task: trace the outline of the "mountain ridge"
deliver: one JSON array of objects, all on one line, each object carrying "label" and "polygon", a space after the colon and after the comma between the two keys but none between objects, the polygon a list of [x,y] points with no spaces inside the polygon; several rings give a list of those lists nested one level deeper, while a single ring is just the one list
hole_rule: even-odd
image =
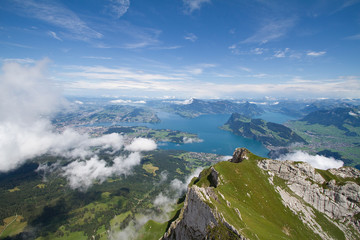
[{"label": "mountain ridge", "polygon": [[224,130],[229,130],[235,134],[241,136],[259,141],[264,144],[267,148],[271,149],[274,147],[286,146],[292,143],[300,142],[305,144],[307,142],[297,134],[287,127],[281,124],[269,122],[261,119],[252,119],[242,115],[238,113],[233,113],[223,127]]},{"label": "mountain ridge", "polygon": [[343,167],[339,169],[323,170],[318,170],[303,162],[279,161],[257,157],[246,149],[237,148],[231,161],[220,162],[205,170],[190,183],[184,205],[178,218],[173,222],[161,240],[177,239],[216,239],[358,239],[360,235],[359,205],[360,197],[360,171],[350,167]]}]

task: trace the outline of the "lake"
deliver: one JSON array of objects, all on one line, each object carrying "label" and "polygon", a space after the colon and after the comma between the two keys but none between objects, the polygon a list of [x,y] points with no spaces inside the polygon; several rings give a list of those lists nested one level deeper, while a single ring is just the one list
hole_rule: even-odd
[{"label": "lake", "polygon": [[[226,123],[230,116],[230,114],[220,114],[204,115],[191,119],[184,118],[174,114],[163,112],[159,112],[158,115],[161,120],[161,123],[120,123],[116,125],[125,126],[144,126],[155,129],[166,129],[177,130],[197,134],[202,141],[198,143],[179,144],[173,143],[159,143],[158,146],[162,149],[172,149],[199,152],[214,153],[222,155],[232,155],[236,147],[245,147],[255,154],[266,158],[268,151],[260,142],[235,135],[230,132],[222,130],[219,127]],[[258,117],[268,121],[274,121],[272,122],[282,123],[293,118],[277,113],[265,113]]]}]

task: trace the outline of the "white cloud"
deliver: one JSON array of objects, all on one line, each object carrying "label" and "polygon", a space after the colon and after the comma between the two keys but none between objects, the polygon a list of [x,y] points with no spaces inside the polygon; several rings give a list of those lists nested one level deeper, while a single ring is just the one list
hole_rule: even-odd
[{"label": "white cloud", "polygon": [[249,75],[249,77],[258,78],[264,78],[270,76],[268,74],[262,73],[258,73],[260,74]]},{"label": "white cloud", "polygon": [[[249,79],[238,79],[238,82],[209,82],[193,79],[185,75],[181,78],[177,76],[178,80],[164,81],[155,80],[139,81],[130,79],[121,81],[111,80],[106,81],[106,78],[116,78],[116,74],[107,73],[102,81],[100,81],[102,74],[89,74],[88,77],[99,79],[98,81],[88,80],[77,80],[65,84],[64,87],[70,91],[84,91],[93,90],[97,92],[103,90],[116,92],[118,95],[121,90],[125,94],[130,94],[129,90],[133,94],[149,94],[160,95],[165,92],[178,98],[188,97],[203,98],[210,98],[215,96],[224,97],[235,97],[241,95],[244,97],[260,97],[264,95],[287,97],[293,98],[300,97],[302,98],[307,97],[357,98],[360,94],[360,90],[359,77],[351,78],[345,78],[341,77],[334,79],[306,80],[305,82],[301,82],[291,79],[285,82],[261,83],[248,83]],[[247,77],[256,77],[260,79],[266,77],[273,78],[271,75],[255,74]],[[78,76],[86,76],[86,73],[82,73]],[[148,77],[153,78],[153,74]],[[142,76],[144,78],[148,76]]]},{"label": "white cloud", "polygon": [[110,2],[107,6],[106,8],[109,13],[116,18],[119,18],[123,16],[128,10],[130,6],[130,1],[128,0],[109,0]]},{"label": "white cloud", "polygon": [[326,169],[342,167],[344,163],[331,157],[329,158],[324,156],[318,155],[311,155],[305,152],[299,151],[297,151],[293,153],[289,153],[281,156],[277,159],[282,161],[286,160],[297,161],[306,162],[310,164],[315,168],[322,169],[326,170]]},{"label": "white cloud", "polygon": [[195,10],[200,10],[200,9],[204,3],[211,3],[211,1],[209,0],[183,0],[183,2],[185,6],[186,10],[185,12],[189,14],[190,14]]},{"label": "white cloud", "polygon": [[144,151],[151,151],[156,149],[157,147],[156,143],[152,140],[151,139],[139,138],[135,138],[131,143],[131,144],[125,147],[125,150],[137,152]]},{"label": "white cloud", "polygon": [[175,191],[178,192],[178,196],[176,197],[182,196],[180,195],[186,191],[189,184],[194,177],[198,177],[201,172],[204,169],[202,168],[197,168],[184,180],[186,181],[182,181],[178,179],[174,179],[170,184],[170,188]]},{"label": "white cloud", "polygon": [[264,44],[270,41],[272,41],[280,38],[286,35],[289,30],[293,27],[295,23],[295,19],[289,18],[291,19],[275,19],[266,21],[263,26],[260,27],[255,34],[242,41],[242,43],[255,43]]},{"label": "white cloud", "polygon": [[317,57],[322,56],[326,54],[326,51],[314,52],[316,51],[309,51],[307,54],[307,56]]},{"label": "white cloud", "polygon": [[[49,116],[58,110],[65,102],[49,80],[43,75],[44,69],[47,61],[41,61],[32,66],[23,66],[14,62],[8,62],[3,65],[2,72],[0,76],[0,172],[14,169],[22,164],[29,159],[46,153],[79,159],[71,165],[76,169],[81,168],[92,172],[93,166],[98,166],[100,170],[89,173],[92,179],[102,181],[102,176],[108,176],[108,174],[122,174],[129,171],[132,166],[139,163],[138,157],[138,153],[130,154],[128,158],[117,157],[113,160],[113,164],[112,168],[107,167],[103,161],[98,159],[97,154],[100,150],[107,151],[111,154],[115,154],[118,151],[125,149],[129,151],[148,151],[156,148],[156,143],[151,140],[143,139],[136,139],[129,145],[125,147],[124,136],[115,133],[93,138],[86,134],[80,134],[74,130],[69,128],[60,133],[55,131],[49,120]],[[80,175],[72,172],[65,176],[75,177]],[[84,162],[80,161],[91,158],[91,162]],[[90,184],[81,180],[87,186]],[[71,171],[68,168],[65,172]]]},{"label": "white cloud", "polygon": [[68,9],[64,6],[54,1],[37,1],[29,0],[25,1],[17,0],[12,1],[16,3],[15,10],[18,14],[25,15],[26,17],[33,18],[43,21],[54,26],[60,27],[68,32],[67,37],[76,39],[81,40],[98,39],[103,37],[103,35],[87,26],[87,24],[80,19],[75,13]]},{"label": "white cloud", "polygon": [[56,33],[52,31],[48,31],[47,34],[51,37],[57,40],[62,41],[64,41],[59,37],[58,37]]},{"label": "white cloud", "polygon": [[141,100],[137,101],[127,100],[119,99],[115,99],[117,100],[111,100],[110,103],[117,104],[146,104],[146,101]]},{"label": "white cloud", "polygon": [[183,138],[183,143],[185,144],[198,143],[203,142],[203,140],[198,138],[184,137]]},{"label": "white cloud", "polygon": [[345,39],[352,40],[360,40],[360,34],[355,34],[357,35],[353,35],[345,38]]},{"label": "white cloud", "polygon": [[195,98],[189,98],[191,99],[187,99],[182,101],[175,101],[177,100],[171,101],[164,101],[162,102],[166,102],[179,105],[185,105],[192,104],[194,99]]},{"label": "white cloud", "polygon": [[30,58],[7,58],[2,61],[7,62],[14,62],[18,63],[23,64],[35,63],[35,60]]},{"label": "white cloud", "polygon": [[239,69],[243,71],[249,72],[253,71],[251,69],[246,67],[240,66]]},{"label": "white cloud", "polygon": [[195,34],[191,33],[189,33],[185,35],[184,38],[184,39],[188,40],[192,42],[195,42],[198,38]]},{"label": "white cloud", "polygon": [[85,56],[81,58],[90,59],[105,60],[110,60],[113,58],[109,57],[95,56]]},{"label": "white cloud", "polygon": [[104,182],[108,177],[113,176],[127,175],[131,174],[131,169],[135,166],[140,164],[141,158],[140,153],[132,153],[126,157],[119,156],[114,159],[111,166],[107,165],[109,164],[103,160],[101,160],[96,156],[95,156],[88,160],[84,161],[77,160],[72,162],[66,166],[62,168],[63,173],[61,174],[68,179],[70,187],[74,189],[86,190],[96,181],[100,183]]},{"label": "white cloud", "polygon": [[[100,66],[88,67],[90,66],[72,66],[68,69],[76,71],[70,71],[62,74],[67,77],[82,78],[87,78],[93,80],[111,80],[128,79],[147,82],[151,80],[177,80],[181,78],[172,75],[168,75],[148,73],[142,71],[123,68],[111,68]],[[126,80],[121,82],[126,83]]]},{"label": "white cloud", "polygon": [[285,50],[281,50],[275,51],[274,56],[274,57],[279,58],[284,58],[286,57],[286,53],[287,53],[291,50],[288,48],[283,49]]},{"label": "white cloud", "polygon": [[251,50],[251,54],[252,53],[256,55],[261,55],[262,54],[267,50],[263,48],[255,48]]}]

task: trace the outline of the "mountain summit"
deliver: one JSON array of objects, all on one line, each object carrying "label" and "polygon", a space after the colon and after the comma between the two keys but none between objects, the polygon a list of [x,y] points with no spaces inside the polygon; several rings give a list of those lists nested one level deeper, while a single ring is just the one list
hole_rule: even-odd
[{"label": "mountain summit", "polygon": [[237,148],[231,160],[220,162],[209,168],[202,171],[199,177],[193,179],[188,188],[184,205],[177,219],[173,221],[162,239],[164,240],[173,239],[179,240],[184,239],[360,239],[360,185],[360,171],[350,167],[344,167],[337,169],[319,170],[304,162],[279,161],[261,158],[242,148]]}]

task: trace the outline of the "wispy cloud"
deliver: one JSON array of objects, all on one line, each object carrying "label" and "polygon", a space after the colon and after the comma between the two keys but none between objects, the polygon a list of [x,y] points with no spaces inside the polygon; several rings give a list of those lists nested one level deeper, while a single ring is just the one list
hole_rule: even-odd
[{"label": "wispy cloud", "polygon": [[150,49],[159,50],[173,50],[178,49],[183,47],[179,45],[174,45],[176,46],[163,46],[153,47]]},{"label": "wispy cloud", "polygon": [[52,31],[48,31],[47,34],[51,37],[57,40],[62,41],[64,41],[59,37],[58,37],[56,33]]},{"label": "wispy cloud", "polygon": [[257,30],[254,35],[253,35],[249,37],[240,43],[255,43],[264,44],[270,41],[272,41],[280,38],[285,36],[288,32],[294,25],[295,23],[295,19],[291,18],[287,19],[281,19],[266,21],[266,23]]},{"label": "wispy cloud", "polygon": [[318,51],[320,52],[313,51],[309,51],[308,53],[307,51],[307,56],[317,57],[322,56],[326,54],[326,51]]},{"label": "wispy cloud", "polygon": [[267,52],[267,49],[261,48],[255,48],[250,51],[252,54],[258,55],[262,55],[266,50]]},{"label": "wispy cloud", "polygon": [[30,49],[34,47],[32,47],[27,45],[11,42],[6,42],[0,41],[0,44],[11,46],[15,47],[24,48]]},{"label": "wispy cloud", "polygon": [[203,73],[205,69],[217,67],[216,66],[215,64],[203,63],[205,64],[199,64],[189,67],[186,68],[188,73],[192,74],[193,75],[198,75]]},{"label": "wispy cloud", "polygon": [[15,10],[18,14],[23,15],[29,18],[34,18],[45,22],[53,26],[59,27],[67,31],[67,37],[71,37],[80,40],[98,39],[104,36],[91,28],[84,22],[73,12],[64,6],[60,4],[53,1],[36,1],[30,0],[24,1],[18,0],[14,0],[15,6]]},{"label": "wispy cloud", "polygon": [[106,6],[106,11],[116,18],[119,18],[123,16],[128,10],[130,6],[130,0],[109,0],[110,3]]},{"label": "wispy cloud", "polygon": [[35,63],[35,60],[30,58],[9,58],[1,60],[5,62],[5,63],[14,62],[21,64],[24,64]]},{"label": "wispy cloud", "polygon": [[121,34],[121,38],[123,38],[122,43],[116,43],[116,45],[111,47],[130,49],[136,49],[149,47],[153,47],[161,45],[159,37],[162,32],[161,30],[157,29],[138,26],[126,21],[122,21],[116,25],[112,25],[110,31]]},{"label": "wispy cloud", "polygon": [[[173,95],[179,97],[190,97],[207,98],[216,96],[223,97],[230,97],[239,96],[250,97],[267,95],[289,97],[356,97],[360,95],[360,77],[355,77],[349,78],[343,77],[331,80],[305,80],[301,78],[295,78],[285,82],[274,82],[262,81],[266,79],[272,80],[274,76],[261,73],[240,77],[236,82],[216,81],[210,81],[199,80],[204,77],[203,72],[206,67],[212,67],[211,63],[210,65],[196,66],[170,71],[176,73],[168,74],[154,74],[128,69],[114,69],[99,67],[77,69],[77,71],[65,73],[67,78],[72,80],[64,84],[64,88],[76,90],[113,91],[119,93],[129,94],[136,93],[159,95],[166,91],[168,95]],[[250,81],[258,82],[253,84],[247,83]]]},{"label": "wispy cloud", "polygon": [[345,38],[345,39],[350,40],[360,40],[360,34],[355,34],[357,35],[353,35]]},{"label": "wispy cloud", "polygon": [[198,38],[195,34],[191,33],[189,33],[185,35],[184,38],[184,39],[188,40],[192,42],[195,42]]},{"label": "wispy cloud", "polygon": [[90,59],[105,60],[110,60],[113,58],[109,57],[97,56],[84,56],[81,58]]},{"label": "wispy cloud", "polygon": [[143,71],[131,69],[121,68],[111,68],[99,66],[92,67],[84,66],[71,66],[67,69],[71,71],[62,74],[68,77],[74,77],[79,78],[77,77],[85,78],[93,80],[121,80],[123,83],[126,80],[134,80],[138,82],[156,80],[178,80],[179,78],[172,75],[156,74],[143,72]]},{"label": "wispy cloud", "polygon": [[291,50],[288,48],[283,49],[285,50],[279,50],[275,51],[274,55],[272,55],[276,58],[285,58],[287,53]]},{"label": "wispy cloud", "polygon": [[190,14],[194,11],[196,10],[200,10],[200,9],[204,3],[211,3],[211,1],[209,0],[183,0],[183,2],[185,6],[185,13]]},{"label": "wispy cloud", "polygon": [[359,3],[360,1],[358,0],[344,0],[346,1],[341,1],[342,3],[343,4],[339,7],[333,12],[331,13],[334,14],[347,8]]},{"label": "wispy cloud", "polygon": [[240,66],[239,69],[243,71],[249,72],[253,71],[251,69],[243,66]]}]

